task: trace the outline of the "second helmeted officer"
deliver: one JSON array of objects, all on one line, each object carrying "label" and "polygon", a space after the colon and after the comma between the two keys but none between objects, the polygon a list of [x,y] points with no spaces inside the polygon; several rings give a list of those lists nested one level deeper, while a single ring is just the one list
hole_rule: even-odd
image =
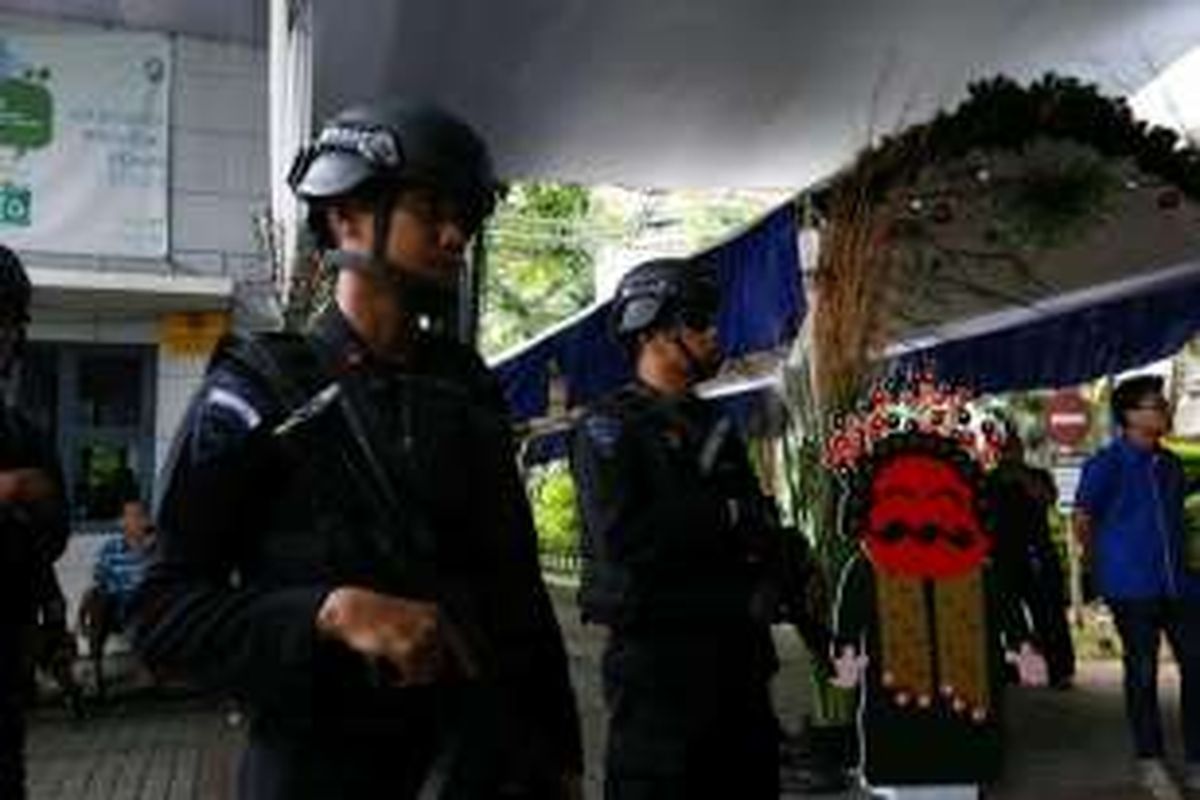
[{"label": "second helmeted officer", "polygon": [[697,398],[692,387],[713,375],[721,360],[715,325],[719,298],[714,273],[704,265],[683,260],[660,260],[641,265],[623,277],[612,304],[612,331],[633,360],[637,381],[588,409],[573,433],[571,456],[584,522],[584,570],[580,596],[583,619],[609,627],[610,634],[603,662],[604,692],[610,716],[605,769],[605,796],[613,800],[733,797],[749,800],[778,797],[778,727],[771,708],[767,683],[777,664],[769,630],[770,604],[763,601],[764,562],[760,548],[772,519],[736,429],[715,405]]}]

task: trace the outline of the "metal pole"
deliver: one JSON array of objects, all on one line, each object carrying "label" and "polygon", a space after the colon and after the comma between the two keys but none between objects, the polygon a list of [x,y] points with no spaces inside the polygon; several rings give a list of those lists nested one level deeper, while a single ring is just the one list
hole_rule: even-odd
[{"label": "metal pole", "polygon": [[473,240],[468,267],[463,272],[459,287],[458,332],[460,341],[472,347],[477,347],[482,309],[483,287],[486,280],[487,257],[486,228],[480,231]]}]

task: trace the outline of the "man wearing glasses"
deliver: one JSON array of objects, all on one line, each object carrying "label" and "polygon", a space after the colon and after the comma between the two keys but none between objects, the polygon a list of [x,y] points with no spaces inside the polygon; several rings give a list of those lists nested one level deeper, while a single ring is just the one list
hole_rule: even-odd
[{"label": "man wearing glasses", "polygon": [[1156,798],[1180,798],[1178,785],[1163,764],[1164,747],[1157,688],[1159,637],[1165,634],[1179,664],[1182,687],[1182,719],[1186,761],[1185,786],[1200,790],[1200,578],[1185,570],[1183,540],[1184,473],[1179,459],[1160,445],[1171,419],[1161,377],[1140,375],[1123,381],[1113,391],[1111,405],[1118,436],[1085,464],[1076,499],[1075,532],[1091,562],[1096,588],[1112,611],[1123,648],[1126,711],[1135,746],[1140,779]]},{"label": "man wearing glasses", "polygon": [[772,509],[760,491],[740,438],[717,408],[694,395],[693,386],[715,374],[721,358],[715,324],[719,297],[715,277],[700,263],[661,259],[641,265],[622,278],[612,305],[611,331],[631,356],[637,381],[591,408],[573,433],[571,456],[584,524],[584,568],[580,597],[583,620],[608,626],[610,635],[603,659],[602,680],[610,718],[605,768],[605,797],[609,800],[671,800],[704,796],[756,800],[779,797],[777,730],[766,683],[777,665],[767,622],[771,609],[761,594],[764,543],[772,532]]}]

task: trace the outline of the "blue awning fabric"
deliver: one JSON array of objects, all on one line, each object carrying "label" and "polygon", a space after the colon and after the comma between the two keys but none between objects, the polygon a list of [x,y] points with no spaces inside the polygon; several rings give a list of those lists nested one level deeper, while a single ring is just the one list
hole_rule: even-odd
[{"label": "blue awning fabric", "polygon": [[1173,355],[1200,330],[1200,269],[1166,270],[1167,278],[1114,297],[1032,317],[1015,325],[914,350],[893,361],[893,367],[905,370],[930,366],[940,378],[971,387],[979,394],[1070,386],[1136,368]]},{"label": "blue awning fabric", "polygon": [[[794,205],[789,203],[772,212],[737,237],[694,257],[716,266],[721,286],[722,299],[718,315],[718,328],[725,352],[733,358],[780,347],[793,339],[806,309],[801,289],[797,221]],[[585,405],[631,380],[631,371],[626,355],[607,333],[609,303],[595,306],[493,365],[506,395],[515,422],[546,416],[549,411],[551,377],[558,373],[566,384],[566,407]]]}]

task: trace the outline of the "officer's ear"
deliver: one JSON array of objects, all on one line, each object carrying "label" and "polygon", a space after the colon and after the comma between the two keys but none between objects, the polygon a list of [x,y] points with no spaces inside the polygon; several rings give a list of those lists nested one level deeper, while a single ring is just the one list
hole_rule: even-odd
[{"label": "officer's ear", "polygon": [[349,198],[329,203],[323,211],[327,230],[334,246],[339,249],[360,252],[370,252],[372,248],[371,238],[374,234],[373,210],[365,204]]},{"label": "officer's ear", "polygon": [[635,341],[633,351],[635,358],[639,358],[649,350],[652,350],[663,337],[663,330],[655,328],[638,333]]}]

